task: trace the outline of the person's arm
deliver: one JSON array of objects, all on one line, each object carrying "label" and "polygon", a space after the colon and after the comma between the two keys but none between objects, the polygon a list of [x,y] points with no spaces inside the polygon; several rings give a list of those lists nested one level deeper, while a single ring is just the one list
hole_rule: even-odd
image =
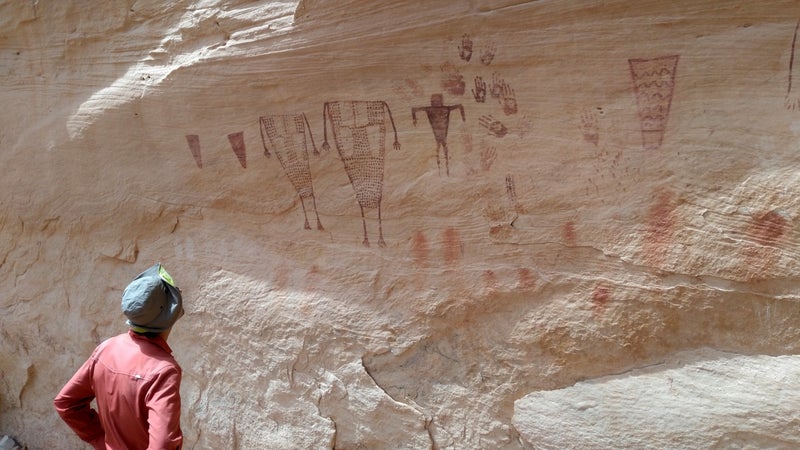
[{"label": "person's arm", "polygon": [[180,393],[181,373],[179,367],[172,367],[158,374],[148,390],[145,400],[148,414],[149,450],[176,450],[182,447],[183,437],[180,425],[180,418],[181,404]]},{"label": "person's arm", "polygon": [[95,449],[105,449],[105,434],[96,411],[89,406],[95,395],[92,389],[92,375],[95,362],[93,354],[81,367],[61,390],[54,400],[54,407],[64,422],[84,441],[92,444]]}]

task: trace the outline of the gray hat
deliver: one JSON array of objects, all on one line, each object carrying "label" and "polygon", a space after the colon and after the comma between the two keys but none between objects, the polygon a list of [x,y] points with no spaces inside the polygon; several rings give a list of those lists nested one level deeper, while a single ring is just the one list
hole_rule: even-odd
[{"label": "gray hat", "polygon": [[122,310],[127,318],[127,323],[133,331],[141,333],[148,332],[160,333],[170,328],[183,314],[181,291],[175,285],[171,277],[161,265],[157,263],[140,274],[125,288],[122,298]]}]

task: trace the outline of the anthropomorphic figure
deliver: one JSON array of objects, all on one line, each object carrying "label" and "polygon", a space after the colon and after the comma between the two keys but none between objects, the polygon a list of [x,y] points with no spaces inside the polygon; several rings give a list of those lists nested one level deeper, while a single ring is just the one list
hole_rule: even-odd
[{"label": "anthropomorphic figure", "polygon": [[317,211],[309,163],[307,135],[310,140],[315,155],[319,154],[314,142],[313,136],[305,114],[301,114],[264,116],[260,118],[260,128],[266,157],[272,156],[269,150],[271,146],[286,174],[299,196],[305,219],[304,228],[310,229],[305,201],[310,199],[316,216],[317,230],[324,230]]},{"label": "anthropomorphic figure", "polygon": [[399,151],[400,147],[397,137],[397,131],[388,104],[382,101],[336,101],[324,103],[323,111],[324,137],[323,150],[328,150],[327,133],[327,123],[330,121],[334,142],[354,190],[361,212],[364,235],[363,245],[369,247],[369,242],[364,209],[377,209],[379,232],[379,246],[384,247],[385,243],[382,232],[381,205],[383,187],[387,116],[394,130],[394,149]]},{"label": "anthropomorphic figure", "polygon": [[464,107],[460,104],[456,105],[445,106],[443,100],[443,94],[433,94],[431,97],[431,106],[423,107],[416,107],[412,108],[412,120],[415,127],[417,123],[416,115],[418,111],[424,111],[427,116],[435,138],[437,146],[436,150],[437,162],[437,167],[441,175],[440,158],[440,148],[444,153],[446,169],[446,173],[449,177],[449,153],[447,145],[447,138],[451,111],[456,109],[460,110],[462,121],[465,121]]},{"label": "anthropomorphic figure", "polygon": [[[128,331],[101,343],[56,396],[54,406],[61,418],[81,439],[91,444],[96,450],[117,449],[135,450],[154,449],[176,450],[182,448],[183,438],[180,423],[181,400],[180,389],[182,372],[166,341],[174,324],[184,313],[181,292],[165,269],[158,263],[137,276],[125,289],[122,296],[122,310],[127,319]],[[94,398],[97,404],[96,410],[90,405]]]}]

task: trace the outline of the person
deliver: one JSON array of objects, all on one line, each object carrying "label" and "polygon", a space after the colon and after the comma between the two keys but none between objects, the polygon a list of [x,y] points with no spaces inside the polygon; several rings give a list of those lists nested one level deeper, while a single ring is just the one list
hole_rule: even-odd
[{"label": "person", "polygon": [[[140,274],[125,288],[122,297],[122,311],[127,318],[128,332],[111,338],[101,343],[56,396],[54,406],[62,420],[83,440],[91,444],[95,449],[112,450],[173,450],[182,448],[183,438],[180,423],[181,398],[179,393],[182,373],[166,341],[174,324],[184,314],[181,291],[159,262]],[[96,398],[96,410],[89,404]]]}]

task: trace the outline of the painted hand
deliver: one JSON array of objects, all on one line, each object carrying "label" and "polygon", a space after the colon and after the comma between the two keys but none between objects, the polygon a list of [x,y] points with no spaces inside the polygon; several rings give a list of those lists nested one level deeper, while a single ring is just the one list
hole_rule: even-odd
[{"label": "painted hand", "polygon": [[479,120],[479,124],[488,130],[489,134],[496,137],[501,138],[505,136],[508,132],[508,130],[500,121],[496,120],[490,115],[486,116],[482,116]]},{"label": "painted hand", "polygon": [[462,60],[466,61],[470,61],[473,51],[473,43],[470,37],[466,34],[463,34],[461,45],[459,47],[459,55]]},{"label": "painted hand", "polygon": [[518,109],[514,91],[507,83],[503,83],[501,97],[502,97],[501,101],[504,113],[508,115],[516,114]]},{"label": "painted hand", "polygon": [[476,76],[474,81],[475,87],[472,91],[473,96],[477,102],[481,103],[485,103],[486,96],[487,92],[487,88],[486,84],[480,76]]},{"label": "painted hand", "polygon": [[493,60],[495,56],[496,51],[496,47],[494,43],[490,43],[487,47],[483,49],[480,58],[482,64],[489,66]]}]

